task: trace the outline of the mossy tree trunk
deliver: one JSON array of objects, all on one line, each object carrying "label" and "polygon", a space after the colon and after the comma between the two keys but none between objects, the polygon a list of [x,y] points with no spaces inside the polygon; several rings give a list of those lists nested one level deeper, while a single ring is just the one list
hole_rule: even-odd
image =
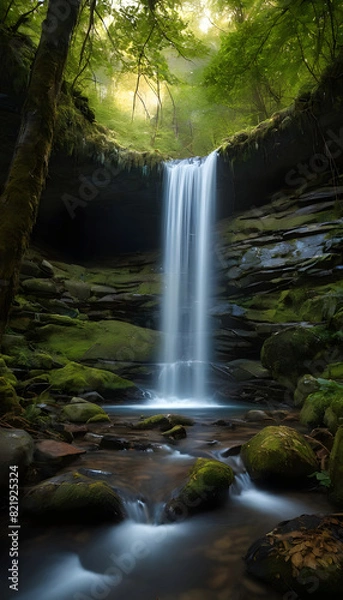
[{"label": "mossy tree trunk", "polygon": [[33,64],[26,100],[23,110],[21,127],[4,191],[0,199],[0,341],[6,325],[10,308],[15,292],[22,258],[29,243],[31,232],[36,218],[40,197],[45,181],[52,144],[56,117],[56,109],[71,38],[77,20],[81,0],[49,0],[47,16],[43,23],[41,37]]}]

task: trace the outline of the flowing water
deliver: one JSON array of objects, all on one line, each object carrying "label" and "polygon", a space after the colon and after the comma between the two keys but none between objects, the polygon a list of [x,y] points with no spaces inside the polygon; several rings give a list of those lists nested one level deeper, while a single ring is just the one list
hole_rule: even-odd
[{"label": "flowing water", "polygon": [[163,367],[160,378],[160,396],[168,403],[184,399],[202,401],[207,397],[206,380],[210,343],[208,316],[211,291],[211,260],[212,232],[215,204],[217,154],[214,152],[204,160],[196,159],[166,163],[164,173],[164,198],[165,208],[164,231],[164,261],[165,287],[162,304],[162,330],[164,334],[164,344],[162,352]]},{"label": "flowing water", "polygon": [[[248,406],[235,404],[215,407],[206,385],[207,367],[210,355],[209,325],[207,317],[211,294],[211,230],[213,221],[216,157],[214,153],[206,159],[167,164],[165,168],[165,292],[163,302],[163,328],[165,337],[159,391],[150,403],[125,407],[106,406],[114,425],[93,426],[93,430],[105,431],[141,443],[141,449],[113,451],[99,449],[82,440],[76,443],[89,450],[64,471],[78,470],[88,476],[103,479],[120,492],[125,504],[127,517],[121,524],[45,527],[24,521],[20,535],[19,592],[10,592],[7,585],[8,545],[6,524],[1,532],[4,550],[1,555],[1,598],[21,600],[257,600],[264,598],[275,600],[281,596],[245,575],[243,557],[251,543],[282,521],[304,513],[329,512],[330,507],[324,495],[297,492],[277,493],[258,489],[251,481],[238,457],[228,456],[230,448],[237,447],[255,433],[254,425],[245,423],[242,417]],[[217,459],[230,464],[237,476],[228,494],[225,505],[220,509],[172,524],[162,524],[163,505],[185,481],[190,468],[199,456]],[[137,433],[129,424],[159,407],[166,414],[177,407],[196,420],[194,426],[188,428],[187,437],[174,446],[167,442],[158,431]]]}]

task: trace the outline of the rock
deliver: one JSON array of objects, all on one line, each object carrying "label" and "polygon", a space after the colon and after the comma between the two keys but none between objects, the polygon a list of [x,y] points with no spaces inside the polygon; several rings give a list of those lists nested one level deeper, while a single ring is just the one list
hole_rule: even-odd
[{"label": "rock", "polygon": [[101,360],[131,362],[149,362],[155,360],[160,343],[161,333],[151,329],[136,326],[126,322],[117,320],[89,321],[82,321],[78,318],[73,320],[67,334],[64,326],[56,324],[50,324],[36,329],[34,333],[35,346],[54,355],[60,355],[71,361],[96,361]]},{"label": "rock", "polygon": [[85,425],[69,424],[63,424],[63,430],[73,435],[71,436],[75,437],[84,435],[88,433],[88,429]]},{"label": "rock", "polygon": [[118,522],[124,519],[125,511],[121,499],[104,480],[95,480],[75,472],[60,475],[44,481],[31,489],[23,499],[22,506],[25,514],[36,519],[53,523],[60,522],[81,522],[88,525],[97,522],[105,521]]},{"label": "rock", "polygon": [[266,412],[262,410],[253,409],[248,411],[245,415],[244,419],[250,422],[255,422],[269,420],[273,420]]},{"label": "rock", "polygon": [[[19,478],[24,477],[26,471],[33,459],[34,447],[34,443],[32,438],[26,431],[19,429],[10,429],[0,428],[0,487],[5,487],[8,491],[9,471],[9,466],[18,466],[19,470]],[[22,478],[19,483],[23,483]]]},{"label": "rock", "polygon": [[167,431],[170,427],[170,421],[165,415],[161,414],[157,414],[142,420],[132,426],[135,429],[141,430],[152,429],[158,429],[162,431]]},{"label": "rock", "polygon": [[7,366],[5,361],[1,356],[0,358],[0,377],[4,377],[8,383],[12,385],[12,386],[16,386],[17,382],[17,378],[16,377],[13,373]]},{"label": "rock", "polygon": [[324,345],[325,329],[318,327],[314,327],[310,328],[298,326],[277,333],[273,335],[264,342],[261,353],[261,359],[263,366],[269,369],[275,379],[287,387],[294,389],[300,376],[308,372],[308,362],[316,356],[319,351],[324,349]]},{"label": "rock", "polygon": [[303,515],[297,518],[280,523],[276,528],[252,544],[244,558],[247,567],[248,573],[271,585],[289,599],[305,598],[338,600],[342,596],[343,578],[343,516],[334,514],[325,516],[309,515]]},{"label": "rock", "polygon": [[89,391],[91,392],[86,392],[82,394],[82,398],[90,402],[96,403],[97,404],[101,404],[104,402],[104,398],[102,395],[95,391]]},{"label": "rock", "polygon": [[35,452],[34,457],[36,462],[46,462],[61,467],[65,466],[85,452],[84,450],[67,443],[47,439],[39,441],[35,444]]},{"label": "rock", "polygon": [[104,285],[93,285],[91,288],[91,294],[95,295],[96,296],[103,296],[109,294],[115,294],[116,290],[112,287]]},{"label": "rock", "polygon": [[253,480],[260,481],[267,481],[273,483],[297,483],[301,482],[306,483],[306,477],[316,471],[318,466],[315,454],[310,445],[301,434],[294,429],[284,426],[268,426],[263,429],[246,443],[242,445],[241,453],[242,459],[249,474]]},{"label": "rock", "polygon": [[176,425],[170,429],[169,430],[162,433],[163,436],[170,439],[177,440],[183,439],[187,437],[187,433],[185,428],[181,425]]},{"label": "rock", "polygon": [[37,296],[57,296],[57,288],[55,283],[46,279],[42,278],[30,278],[32,279],[27,279],[23,281],[21,285],[28,294],[33,294]]},{"label": "rock", "polygon": [[84,401],[80,403],[75,403],[64,406],[62,410],[62,417],[69,421],[76,423],[80,422],[83,423],[87,423],[96,416],[96,421],[91,422],[104,421],[108,421],[110,420],[108,415],[102,408],[95,404]]},{"label": "rock", "polygon": [[193,426],[194,424],[194,419],[187,417],[183,415],[175,414],[168,414],[167,417],[169,422],[171,426],[179,425],[186,426]]},{"label": "rock", "polygon": [[0,376],[0,415],[8,413],[12,413],[19,414],[23,412],[23,409],[20,404],[17,395],[16,391],[11,382],[13,380],[11,376],[6,374],[6,376]]},{"label": "rock", "polygon": [[74,362],[70,362],[64,368],[52,370],[49,374],[49,381],[53,389],[69,394],[82,394],[88,391],[96,391],[102,394],[106,397],[117,397],[127,391],[131,391],[136,390],[136,386],[131,381],[124,379],[109,371],[88,367]]},{"label": "rock", "polygon": [[269,371],[263,366],[260,361],[251,360],[247,359],[237,359],[229,362],[227,366],[230,375],[237,381],[245,381],[253,379],[264,379],[270,377]]},{"label": "rock", "polygon": [[20,335],[4,334],[1,341],[2,353],[11,355],[14,350],[18,349],[22,349],[28,346],[24,336]]},{"label": "rock", "polygon": [[31,277],[35,278],[39,278],[41,274],[41,271],[39,267],[36,263],[32,261],[27,259],[23,259],[20,269],[20,275],[23,276]]},{"label": "rock", "polygon": [[329,473],[331,481],[331,496],[335,503],[341,508],[343,508],[343,426],[339,426],[335,435],[334,442],[330,456],[329,465]]},{"label": "rock", "polygon": [[329,426],[330,431],[334,434],[343,416],[343,385],[333,381],[319,378],[317,380],[319,386],[319,390],[311,394],[307,397],[301,410],[300,417],[301,423],[310,427],[319,427],[325,425]]},{"label": "rock", "polygon": [[100,444],[100,448],[112,450],[125,450],[130,448],[130,442],[124,439],[119,438],[114,435],[110,434],[105,434],[102,438]]},{"label": "rock", "polygon": [[320,384],[318,382],[316,378],[309,374],[304,374],[298,381],[297,386],[294,393],[294,405],[298,407],[302,407],[307,397],[311,394],[315,392],[320,388]]},{"label": "rock", "polygon": [[222,504],[226,499],[228,489],[234,480],[234,474],[231,467],[221,462],[204,458],[198,458],[190,471],[188,480],[186,484],[174,498],[167,502],[164,512],[166,521],[171,521],[182,520],[188,516],[195,514],[202,511],[212,509]]},{"label": "rock", "polygon": [[51,263],[44,259],[43,259],[41,263],[40,264],[40,268],[44,273],[48,277],[54,277],[55,272],[54,268],[51,264]]},{"label": "rock", "polygon": [[65,286],[68,291],[72,297],[76,298],[81,301],[86,301],[90,298],[91,292],[91,286],[85,282],[70,280],[65,281]]}]

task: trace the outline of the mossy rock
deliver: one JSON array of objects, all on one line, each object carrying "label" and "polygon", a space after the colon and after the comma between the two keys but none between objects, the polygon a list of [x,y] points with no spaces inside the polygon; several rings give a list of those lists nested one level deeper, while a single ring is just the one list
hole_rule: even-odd
[{"label": "mossy rock", "polygon": [[293,484],[301,482],[306,483],[306,477],[313,473],[318,467],[316,457],[311,447],[304,437],[294,429],[284,426],[267,426],[254,436],[246,443],[242,445],[241,452],[241,456],[247,470],[252,479],[256,481],[265,481],[279,484],[286,483]]},{"label": "mossy rock", "polygon": [[89,321],[82,321],[75,319],[67,330],[64,326],[52,324],[37,328],[32,335],[38,349],[53,355],[61,356],[72,361],[85,361],[108,360],[130,362],[147,362],[155,360],[160,343],[161,336],[159,332],[137,326],[121,321],[110,320],[93,322]]},{"label": "mossy rock", "polygon": [[294,405],[297,407],[302,407],[307,397],[311,394],[317,391],[320,387],[320,385],[316,378],[309,374],[305,374],[305,375],[301,377],[298,381],[296,389],[294,393]]},{"label": "mossy rock", "polygon": [[165,517],[167,521],[171,521],[180,520],[197,513],[216,508],[225,502],[228,489],[234,480],[234,473],[230,466],[216,460],[212,460],[203,458],[198,458],[190,472],[188,480],[186,484],[174,498],[167,502],[165,509]]},{"label": "mossy rock", "polygon": [[[10,429],[0,428],[0,488],[5,488],[8,495],[9,473],[10,466],[17,466],[19,470],[19,477],[24,477],[27,470],[31,463],[32,463],[34,451],[34,443],[29,433],[21,429]],[[21,485],[24,480],[20,480]]]},{"label": "mossy rock", "polygon": [[313,360],[321,351],[325,350],[328,335],[325,329],[318,327],[309,328],[303,327],[294,327],[277,333],[273,335],[264,342],[261,353],[261,359],[262,363],[271,373],[274,378],[287,387],[294,389],[300,376],[308,372],[309,366],[309,361]]},{"label": "mossy rock", "polygon": [[40,295],[47,296],[55,296],[57,293],[57,289],[56,284],[52,281],[45,278],[33,278],[24,280],[21,284],[23,288],[27,294],[31,294],[39,297]]},{"label": "mossy rock", "polygon": [[335,432],[333,416],[334,414],[338,418],[342,417],[343,395],[343,385],[331,380],[327,380],[319,377],[317,380],[320,388],[319,390],[309,395],[306,399],[300,413],[300,422],[305,425],[311,428],[326,425],[330,419],[330,431]]},{"label": "mossy rock", "polygon": [[7,366],[5,361],[3,357],[0,357],[0,377],[5,377],[8,383],[9,383],[14,386],[17,384],[17,378]]},{"label": "mossy rock", "polygon": [[23,499],[22,506],[25,514],[36,519],[50,522],[54,524],[58,522],[80,522],[90,525],[96,522],[105,521],[118,522],[124,519],[125,511],[121,499],[104,480],[95,480],[74,472],[54,477],[43,482],[31,489]]},{"label": "mossy rock", "polygon": [[12,380],[11,376],[0,376],[0,415],[5,415],[3,414],[10,413],[19,414],[23,413],[23,409],[20,404],[17,395],[16,391],[11,382]]},{"label": "mossy rock", "polygon": [[323,516],[313,515],[303,515],[289,521],[284,521],[269,533],[252,544],[244,558],[248,573],[269,584],[284,595],[284,599],[305,599],[322,600],[326,598],[333,600],[338,600],[342,597],[343,577],[343,518],[341,514]]},{"label": "mossy rock", "polygon": [[158,429],[164,431],[170,428],[170,422],[166,415],[162,414],[157,414],[142,420],[137,423],[132,427],[135,429],[141,430]]},{"label": "mossy rock", "polygon": [[179,425],[186,426],[193,426],[194,424],[194,419],[187,417],[183,415],[176,414],[172,413],[174,414],[168,414],[167,417],[171,426]]},{"label": "mossy rock", "polygon": [[335,435],[333,447],[330,454],[329,467],[329,473],[331,481],[331,496],[334,502],[341,508],[343,508],[343,426],[339,426]]},{"label": "mossy rock", "polygon": [[107,413],[100,407],[96,404],[89,402],[83,402],[76,403],[71,403],[63,407],[62,412],[62,417],[72,422],[77,423],[86,423],[104,421],[109,421],[109,417]]},{"label": "mossy rock", "polygon": [[136,388],[135,384],[128,380],[124,379],[109,371],[89,367],[73,362],[69,362],[64,368],[52,370],[48,375],[49,381],[53,389],[71,395],[75,395],[89,391],[96,391],[105,397],[117,398],[127,392],[134,392]]},{"label": "mossy rock", "polygon": [[338,380],[343,380],[343,362],[335,362],[337,363],[332,363],[328,365],[322,374],[323,379],[324,378]]},{"label": "mossy rock", "polygon": [[178,440],[183,439],[187,437],[187,433],[185,427],[181,425],[175,425],[175,426],[168,430],[162,433],[163,437],[174,440]]}]

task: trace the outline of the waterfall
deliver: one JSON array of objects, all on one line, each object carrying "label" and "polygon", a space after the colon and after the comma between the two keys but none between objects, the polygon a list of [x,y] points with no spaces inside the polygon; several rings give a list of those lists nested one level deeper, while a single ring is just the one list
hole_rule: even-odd
[{"label": "waterfall", "polygon": [[162,308],[162,329],[164,337],[159,390],[162,398],[171,401],[179,399],[205,400],[207,393],[206,384],[208,363],[210,354],[209,320],[208,316],[211,291],[211,274],[212,270],[211,251],[215,202],[217,153],[213,152],[207,158],[167,162],[164,166],[164,290]]}]

